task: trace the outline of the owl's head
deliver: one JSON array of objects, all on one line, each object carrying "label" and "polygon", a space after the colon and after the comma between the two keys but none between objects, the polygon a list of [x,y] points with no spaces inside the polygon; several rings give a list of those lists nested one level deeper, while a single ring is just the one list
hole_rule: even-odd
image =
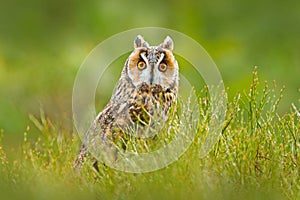
[{"label": "owl's head", "polygon": [[125,69],[129,78],[136,87],[140,85],[141,83],[145,83],[151,86],[156,85],[161,85],[165,89],[172,88],[178,85],[178,65],[176,60],[172,52],[174,44],[172,40],[168,35],[165,39],[160,45],[156,46],[151,46],[144,40],[142,36],[138,35],[134,41],[134,50],[131,54],[127,60]]}]

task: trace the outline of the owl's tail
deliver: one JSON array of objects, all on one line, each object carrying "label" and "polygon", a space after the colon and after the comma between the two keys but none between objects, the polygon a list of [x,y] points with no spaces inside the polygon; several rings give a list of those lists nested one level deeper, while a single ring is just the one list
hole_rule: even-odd
[{"label": "owl's tail", "polygon": [[[74,160],[73,169],[77,172],[79,172],[81,169],[88,155],[88,150],[87,148],[83,143],[78,154],[75,161]],[[96,159],[94,159],[93,163],[93,167],[98,173],[99,171],[98,163]]]},{"label": "owl's tail", "polygon": [[81,169],[86,158],[88,154],[88,150],[86,146],[83,143],[78,154],[75,161],[74,162],[73,166],[74,170],[79,171],[81,170],[79,169]]}]

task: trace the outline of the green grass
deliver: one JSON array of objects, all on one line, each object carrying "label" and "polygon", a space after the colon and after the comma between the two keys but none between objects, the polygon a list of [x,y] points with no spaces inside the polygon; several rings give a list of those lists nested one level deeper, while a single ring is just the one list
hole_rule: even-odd
[{"label": "green grass", "polygon": [[[199,98],[200,120],[197,136],[190,147],[180,159],[167,167],[154,172],[139,174],[132,174],[114,170],[103,165],[99,165],[99,173],[92,168],[92,161],[88,159],[79,175],[72,170],[72,165],[79,148],[80,141],[76,133],[70,133],[57,126],[41,112],[41,116],[37,118],[30,116],[31,120],[41,133],[37,139],[30,139],[31,130],[29,126],[24,134],[24,139],[21,145],[13,150],[2,148],[2,138],[0,144],[0,189],[1,199],[139,199],[275,199],[300,199],[300,112],[294,104],[286,114],[279,115],[277,111],[281,100],[284,96],[283,89],[278,89],[275,83],[260,83],[256,69],[253,74],[253,79],[249,90],[237,95],[228,102],[228,109],[223,130],[218,142],[207,156],[203,158],[199,158],[201,139],[205,133],[208,122],[207,117],[207,95],[205,87]],[[5,132],[1,131],[1,138],[5,137]]]}]

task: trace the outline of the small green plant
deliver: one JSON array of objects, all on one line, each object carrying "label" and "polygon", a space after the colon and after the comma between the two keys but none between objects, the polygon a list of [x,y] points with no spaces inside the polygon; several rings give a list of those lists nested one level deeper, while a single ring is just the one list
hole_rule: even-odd
[{"label": "small green plant", "polygon": [[[284,89],[277,89],[275,82],[270,86],[269,82],[260,83],[258,78],[257,69],[255,69],[251,86],[249,90],[238,94],[228,102],[225,122],[218,142],[207,156],[199,159],[199,149],[209,121],[209,96],[207,88],[203,88],[199,96],[199,121],[198,132],[192,144],[185,154],[176,162],[163,169],[149,173],[135,174],[121,172],[100,164],[98,173],[92,166],[92,160],[88,160],[79,174],[73,171],[72,165],[80,144],[77,134],[68,132],[56,127],[42,112],[40,118],[30,116],[33,125],[39,129],[41,135],[36,139],[27,139],[31,131],[29,126],[24,134],[24,140],[13,160],[9,158],[2,146],[2,142],[0,138],[0,187],[1,199],[113,199],[154,199],[159,198],[170,199],[300,199],[300,119],[299,108],[293,104],[288,112],[282,115],[277,112]],[[138,145],[138,141],[127,139],[129,150]],[[157,139],[165,139],[167,143],[171,137],[161,137]],[[141,147],[146,148],[149,142],[142,143]],[[1,130],[1,139],[6,133]],[[165,136],[171,136],[165,133]]]}]

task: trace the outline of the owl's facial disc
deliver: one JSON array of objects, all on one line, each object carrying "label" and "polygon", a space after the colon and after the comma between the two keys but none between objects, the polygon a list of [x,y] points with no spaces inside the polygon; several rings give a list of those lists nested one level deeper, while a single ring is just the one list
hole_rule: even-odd
[{"label": "owl's facial disc", "polygon": [[161,62],[164,58],[164,53],[160,53],[160,57],[159,54],[154,52],[156,51],[153,47],[148,54],[148,56],[146,56],[146,52],[142,52],[140,55],[143,60],[146,64],[148,68],[151,68],[148,70],[149,74],[149,81],[145,83],[152,85],[160,84],[159,81],[154,81],[158,78],[154,77],[157,75],[153,73],[158,70],[155,69],[159,69],[160,72],[162,72],[166,71],[167,67],[168,66],[164,64],[165,68],[164,70],[160,70],[159,65],[160,67]]},{"label": "owl's facial disc", "polygon": [[174,86],[174,84],[178,84],[178,66],[177,62],[172,53],[173,47],[173,40],[169,37],[166,38],[163,43],[158,46],[149,46],[147,42],[139,35],[134,42],[134,50],[129,57],[128,62],[127,73],[133,84],[137,87],[143,83],[153,86],[155,85],[159,85],[166,89]]}]

